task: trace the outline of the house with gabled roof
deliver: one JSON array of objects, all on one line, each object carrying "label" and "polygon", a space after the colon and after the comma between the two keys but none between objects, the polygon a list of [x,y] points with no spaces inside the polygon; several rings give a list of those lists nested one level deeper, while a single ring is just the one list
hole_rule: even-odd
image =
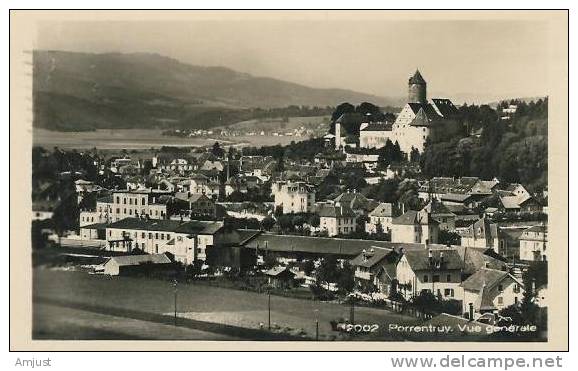
[{"label": "house with gabled roof", "polygon": [[439,223],[425,210],[415,211],[417,210],[409,210],[400,216],[393,219],[392,222],[391,238],[392,242],[411,243],[418,243],[427,244],[438,243]]},{"label": "house with gabled roof", "polygon": [[165,268],[169,268],[171,265],[171,260],[164,254],[148,254],[144,255],[135,255],[117,256],[109,258],[102,266],[102,270],[98,272],[109,275],[118,275],[141,271],[146,268],[160,269]]},{"label": "house with gabled roof", "polygon": [[381,247],[372,246],[369,250],[364,249],[360,254],[349,262],[355,269],[354,278],[357,288],[362,291],[369,292],[377,291],[388,295],[396,278],[396,266],[399,259],[400,255],[393,250]]},{"label": "house with gabled roof", "polygon": [[322,205],[317,212],[320,218],[320,222],[319,229],[322,231],[326,231],[329,237],[344,234],[349,234],[355,232],[356,229],[357,215],[350,207],[346,206]]},{"label": "house with gabled roof", "polygon": [[397,211],[393,204],[389,203],[381,203],[371,211],[368,215],[368,220],[365,224],[365,231],[370,234],[380,233],[390,233],[391,231],[393,218],[397,215]]},{"label": "house with gabled roof", "polygon": [[449,248],[445,249],[437,249],[426,248],[422,249],[405,251],[399,261],[396,267],[396,277],[398,281],[398,291],[407,299],[418,295],[422,292],[429,292],[440,298],[459,300],[461,297],[460,285],[462,281],[462,273],[464,266],[463,260],[458,252],[454,249]]},{"label": "house with gabled roof", "polygon": [[354,191],[347,191],[337,196],[333,201],[335,206],[344,206],[349,208],[354,211],[358,215],[366,215],[370,211],[374,209],[378,204],[378,202],[372,199],[369,199],[362,194],[358,192]]},{"label": "house with gabled roof", "polygon": [[520,250],[520,259],[527,261],[547,261],[548,251],[547,253],[548,235],[547,225],[537,225],[526,229],[522,232],[519,238],[520,242],[519,248]]},{"label": "house with gabled roof", "polygon": [[506,271],[486,268],[482,268],[472,275],[461,284],[464,292],[463,301],[463,310],[464,314],[468,314],[470,305],[473,307],[474,314],[474,318],[485,313],[495,313],[509,306],[521,303],[524,291],[523,284],[516,278]]},{"label": "house with gabled roof", "polygon": [[438,222],[439,230],[455,231],[455,225],[456,215],[451,212],[443,203],[435,199],[431,199],[424,207],[423,210],[429,214],[431,218]]},{"label": "house with gabled roof", "polygon": [[175,259],[186,264],[190,264],[195,260],[206,260],[206,249],[214,245],[223,227],[223,222],[203,221],[191,221],[183,222],[176,220],[159,220],[139,218],[125,218],[106,226],[106,234],[107,248],[113,251],[131,252],[135,247],[146,253],[156,254],[168,252],[174,255]]}]

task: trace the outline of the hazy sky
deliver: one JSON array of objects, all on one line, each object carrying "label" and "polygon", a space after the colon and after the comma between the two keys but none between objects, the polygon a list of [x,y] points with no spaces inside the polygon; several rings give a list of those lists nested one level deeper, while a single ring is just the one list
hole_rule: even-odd
[{"label": "hazy sky", "polygon": [[428,83],[428,96],[434,95],[481,100],[489,100],[500,97],[522,97],[547,95],[547,47],[548,31],[546,23],[525,21],[368,21],[318,20],[250,21],[228,20],[224,21],[118,22],[80,22],[50,23],[40,29],[37,42],[37,48],[92,52],[154,52],[196,65],[223,66],[255,75],[277,78],[314,87],[332,87],[349,89],[384,96],[405,96],[408,76],[418,67]]}]

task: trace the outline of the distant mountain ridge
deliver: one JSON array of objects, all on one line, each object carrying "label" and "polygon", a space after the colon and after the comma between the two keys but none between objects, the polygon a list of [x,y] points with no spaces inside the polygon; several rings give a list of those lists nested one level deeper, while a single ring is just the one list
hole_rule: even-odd
[{"label": "distant mountain ridge", "polygon": [[[231,111],[253,108],[285,107],[291,105],[323,106],[335,106],[343,102],[359,103],[366,101],[383,106],[398,106],[404,103],[402,98],[388,98],[342,89],[318,89],[271,78],[257,77],[222,67],[204,67],[187,64],[174,59],[156,54],[142,53],[123,54],[119,53],[96,54],[73,52],[40,50],[33,53],[34,126],[55,130],[90,130],[98,128],[187,127],[197,127],[195,122],[200,115],[219,118],[220,122],[215,122],[214,126],[222,125],[223,117],[231,117]],[[212,126],[206,119],[201,126]]]}]

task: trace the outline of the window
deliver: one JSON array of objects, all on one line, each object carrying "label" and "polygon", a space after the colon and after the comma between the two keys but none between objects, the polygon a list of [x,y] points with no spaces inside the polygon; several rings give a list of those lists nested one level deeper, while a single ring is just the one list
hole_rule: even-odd
[{"label": "window", "polygon": [[502,298],[501,296],[497,298],[497,300],[498,304],[502,305],[503,303],[503,296]]},{"label": "window", "polygon": [[129,204],[132,205],[132,199],[129,199]]},{"label": "window", "polygon": [[144,205],[145,205],[145,198],[142,198],[141,202],[142,200],[141,204]]},{"label": "window", "polygon": [[141,234],[141,238],[143,238],[144,240],[145,236],[145,232],[142,232]]},{"label": "window", "polygon": [[445,289],[444,292],[444,296],[449,297],[454,297],[454,289]]},{"label": "window", "polygon": [[149,232],[148,237],[150,239],[152,239],[152,233]]},{"label": "window", "polygon": [[429,279],[428,275],[424,275],[423,278],[423,282],[427,283],[429,280]]},{"label": "window", "polygon": [[501,292],[503,291],[503,285],[499,284],[501,285],[498,285],[498,291]]},{"label": "window", "polygon": [[126,214],[126,208],[124,208],[123,211],[124,214]]},{"label": "window", "polygon": [[118,203],[120,203],[120,198],[118,195],[116,198],[116,203],[120,204]]},{"label": "window", "polygon": [[158,233],[155,233],[155,239],[158,239],[159,238]]},{"label": "window", "polygon": [[132,215],[132,209],[129,209],[129,214]]},{"label": "window", "polygon": [[119,214],[120,212],[120,208],[116,208],[116,213]]},{"label": "window", "polygon": [[161,240],[164,240],[164,233],[161,233]]},{"label": "window", "polygon": [[123,198],[123,204],[126,204],[126,198]]},{"label": "window", "polygon": [[446,282],[451,282],[451,274],[448,274],[446,277]]},{"label": "window", "polygon": [[433,275],[433,282],[439,282],[440,280],[440,276],[438,275]]}]

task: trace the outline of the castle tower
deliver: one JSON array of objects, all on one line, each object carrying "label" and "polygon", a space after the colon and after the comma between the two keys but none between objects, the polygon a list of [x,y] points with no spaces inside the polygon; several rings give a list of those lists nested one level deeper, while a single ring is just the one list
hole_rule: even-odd
[{"label": "castle tower", "polygon": [[336,149],[340,149],[342,145],[341,140],[341,126],[339,121],[338,120],[335,124],[335,145]]},{"label": "castle tower", "polygon": [[426,104],[427,102],[426,86],[426,82],[423,78],[419,71],[420,70],[416,70],[415,74],[409,78],[408,87],[408,103],[419,103]]}]

